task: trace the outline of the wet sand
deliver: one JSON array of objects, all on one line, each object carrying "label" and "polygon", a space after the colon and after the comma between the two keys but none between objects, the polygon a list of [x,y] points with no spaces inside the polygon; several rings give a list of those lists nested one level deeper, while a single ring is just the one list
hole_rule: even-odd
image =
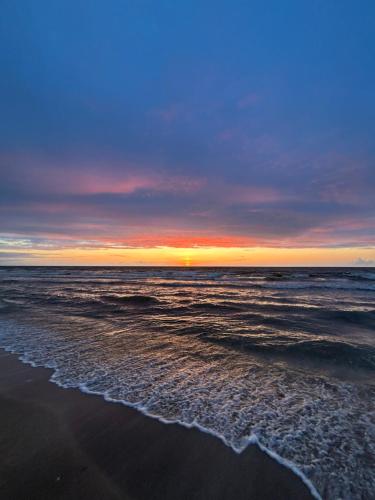
[{"label": "wet sand", "polygon": [[256,446],[250,446],[239,456],[216,438],[194,429],[186,429],[181,426],[163,424],[123,405],[105,402],[102,397],[84,394],[74,389],[62,389],[48,381],[52,371],[23,364],[16,357],[0,350],[0,499],[5,500],[23,500],[66,499],[73,500],[164,499],[183,500],[200,499],[303,500],[312,498],[306,486],[293,472],[277,463]]}]

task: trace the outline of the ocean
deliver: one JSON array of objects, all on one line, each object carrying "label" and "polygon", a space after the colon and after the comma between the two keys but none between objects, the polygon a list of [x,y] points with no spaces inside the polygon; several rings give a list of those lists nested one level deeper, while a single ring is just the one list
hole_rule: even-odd
[{"label": "ocean", "polygon": [[375,499],[375,268],[252,268],[0,267],[0,347],[19,355],[21,361],[53,369],[52,381],[59,385],[101,395],[107,400],[124,403],[166,423],[175,422],[213,434],[239,454],[252,442],[301,476],[317,499]]}]

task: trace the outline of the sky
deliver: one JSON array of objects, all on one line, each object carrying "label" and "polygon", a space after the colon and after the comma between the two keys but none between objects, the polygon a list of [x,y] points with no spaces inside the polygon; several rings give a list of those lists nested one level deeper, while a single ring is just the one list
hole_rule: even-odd
[{"label": "sky", "polygon": [[371,0],[220,1],[66,0],[1,0],[0,29],[0,265],[86,265],[375,265],[375,3]]}]

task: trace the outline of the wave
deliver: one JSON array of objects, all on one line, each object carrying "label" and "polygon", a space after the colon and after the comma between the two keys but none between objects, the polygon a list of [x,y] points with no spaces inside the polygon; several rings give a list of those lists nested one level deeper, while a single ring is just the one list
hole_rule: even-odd
[{"label": "wave", "polygon": [[215,333],[206,335],[202,339],[216,343],[228,345],[238,348],[275,354],[290,355],[298,355],[299,360],[301,356],[312,357],[319,360],[328,360],[335,363],[345,364],[360,368],[375,370],[375,348],[367,345],[355,345],[347,342],[339,341],[334,341],[326,339],[300,340],[295,337],[279,336],[265,334],[256,336],[243,334],[244,335],[222,334]]},{"label": "wave", "polygon": [[333,310],[315,309],[313,312],[317,317],[334,322],[342,322],[349,323],[360,326],[366,326],[375,329],[375,310],[364,311],[352,310]]},{"label": "wave", "polygon": [[325,289],[348,290],[352,290],[375,291],[375,284],[364,283],[362,282],[355,283],[348,281],[343,281],[341,282],[333,280],[334,281],[310,281],[302,282],[304,281],[285,282],[277,281],[270,283],[265,283],[256,285],[261,288],[288,289],[292,290],[305,289]]},{"label": "wave", "polygon": [[152,296],[144,295],[126,295],[122,296],[116,295],[106,295],[102,296],[102,300],[113,303],[128,305],[139,306],[145,306],[159,304],[160,302],[158,299]]},{"label": "wave", "polygon": [[200,302],[202,303],[197,303],[189,305],[188,308],[191,312],[192,308],[194,310],[205,312],[237,312],[241,310],[241,304],[220,302],[221,303],[209,302]]},{"label": "wave", "polygon": [[352,279],[359,280],[369,280],[374,281],[375,279],[375,272],[365,271],[352,271],[348,273],[347,272],[347,276]]}]

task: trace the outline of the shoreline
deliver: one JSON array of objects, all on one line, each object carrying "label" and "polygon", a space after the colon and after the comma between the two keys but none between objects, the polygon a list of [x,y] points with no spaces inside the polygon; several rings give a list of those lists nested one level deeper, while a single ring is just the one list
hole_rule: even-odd
[{"label": "shoreline", "polygon": [[0,349],[0,397],[3,411],[0,417],[0,444],[4,451],[0,460],[0,494],[3,499],[71,498],[112,499],[185,498],[204,499],[250,498],[254,500],[309,499],[314,498],[303,480],[288,467],[279,463],[256,445],[250,445],[239,455],[214,436],[196,429],[172,423],[165,424],[130,407],[105,401],[103,396],[86,394],[76,389],[61,388],[49,381],[53,370],[31,366],[22,362],[17,356]]}]

